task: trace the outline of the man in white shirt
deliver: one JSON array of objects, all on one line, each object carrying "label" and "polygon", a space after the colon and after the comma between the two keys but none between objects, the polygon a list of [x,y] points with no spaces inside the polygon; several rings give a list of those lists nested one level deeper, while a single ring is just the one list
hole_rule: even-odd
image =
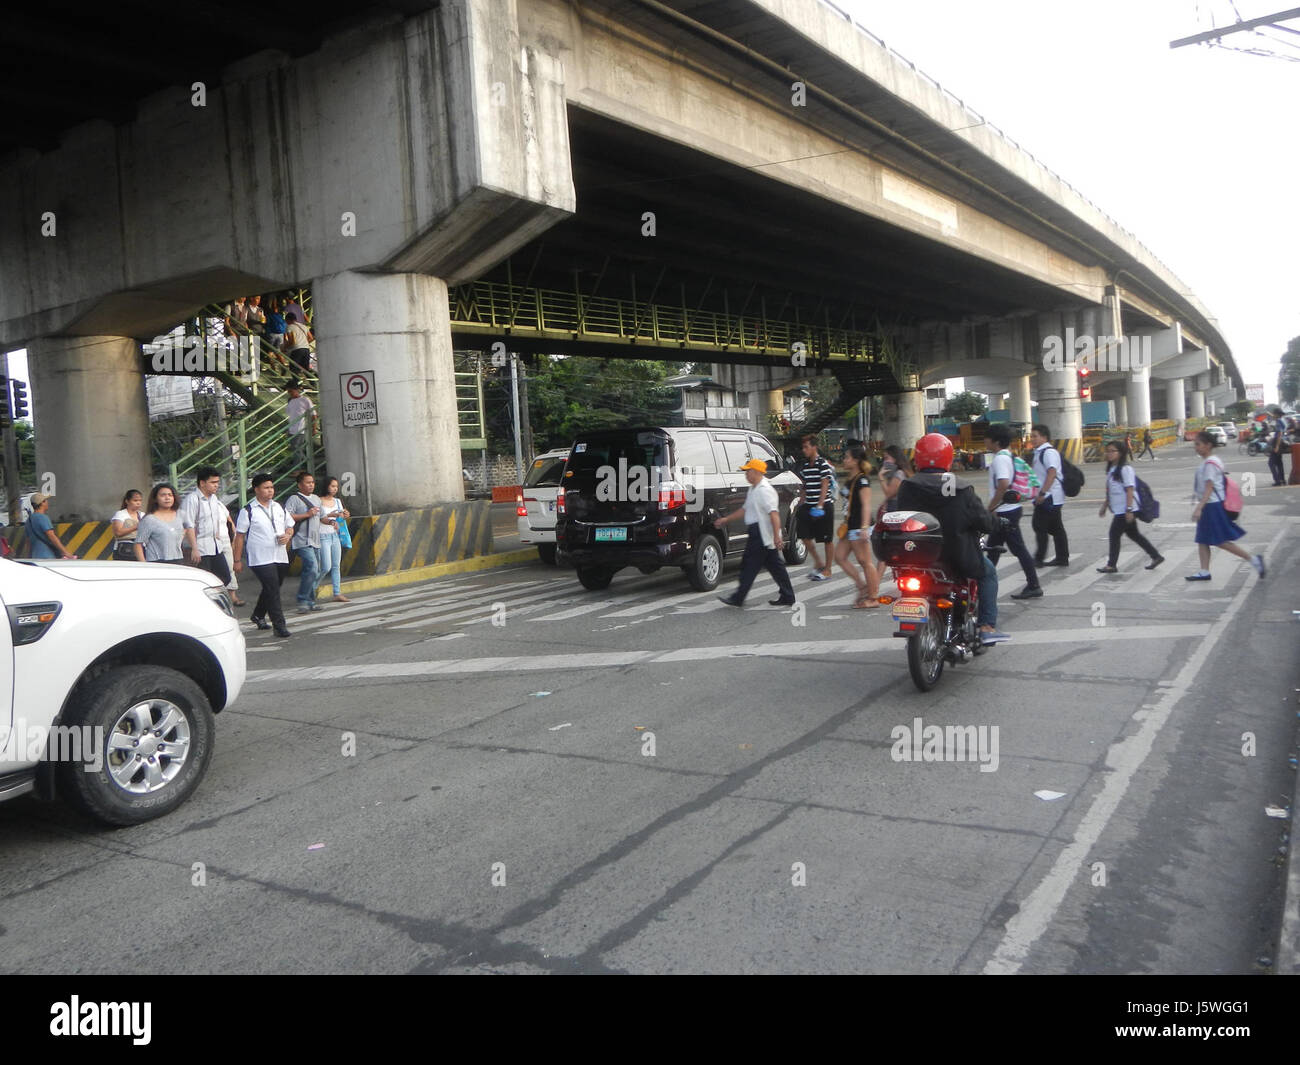
[{"label": "man in white shirt", "polygon": [[769,601],[770,605],[786,606],[795,604],[795,594],[781,553],[784,547],[777,491],[765,480],[767,466],[761,459],[752,458],[740,467],[750,486],[743,507],[717,519],[716,524],[722,526],[743,513],[749,535],[742,561],[738,587],[731,597],[718,597],[730,606],[741,606],[760,570],[765,567],[778,585],[779,597]]},{"label": "man in white shirt", "polygon": [[311,400],[302,393],[301,385],[296,381],[292,381],[286,386],[289,398],[286,404],[286,413],[288,421],[287,432],[292,446],[294,466],[310,470],[313,464],[309,460],[312,453],[311,442],[314,416],[314,406]]},{"label": "man in white shirt", "polygon": [[1015,461],[1010,449],[1011,431],[1007,424],[992,424],[987,429],[986,450],[993,453],[989,465],[989,509],[1005,522],[1000,536],[995,522],[995,531],[990,540],[990,547],[1004,545],[1019,561],[1028,583],[1024,589],[1010,596],[1014,599],[1041,598],[1043,594],[1032,558],[1024,542],[1019,526],[1023,513],[1022,504],[1018,499],[1009,503],[1004,499],[1015,477]]},{"label": "man in white shirt", "polygon": [[[1034,502],[1032,526],[1036,536],[1035,564],[1039,567],[1068,567],[1068,539],[1063,524],[1063,509],[1065,498],[1061,457],[1058,450],[1052,446],[1049,427],[1044,424],[1034,424],[1031,429],[1030,438],[1033,449],[1032,467],[1042,486]],[[1055,558],[1045,561],[1049,535],[1055,545]]]},{"label": "man in white shirt", "polygon": [[179,509],[184,531],[184,540],[189,550],[190,562],[216,575],[224,584],[229,585],[231,577],[220,543],[223,527],[228,514],[217,494],[220,487],[220,475],[218,469],[205,465],[196,471],[196,488],[185,496]]},{"label": "man in white shirt", "polygon": [[[286,546],[293,536],[293,519],[275,499],[274,480],[269,474],[258,474],[251,482],[256,498],[239,511],[233,547],[235,572],[240,572],[246,557],[248,565],[261,584],[261,592],[250,619],[260,629],[274,628],[276,636],[290,637],[282,609],[280,587],[289,567]],[[270,625],[266,620],[269,613]]]}]

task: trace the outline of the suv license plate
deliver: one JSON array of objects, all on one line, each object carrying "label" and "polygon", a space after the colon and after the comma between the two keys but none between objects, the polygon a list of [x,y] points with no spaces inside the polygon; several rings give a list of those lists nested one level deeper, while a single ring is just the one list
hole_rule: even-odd
[{"label": "suv license plate", "polygon": [[923,599],[900,599],[893,604],[892,611],[895,620],[926,620],[928,616],[928,602]]},{"label": "suv license plate", "polygon": [[615,527],[611,528],[597,528],[595,531],[595,542],[614,541],[626,541],[627,537],[627,529],[624,527]]}]

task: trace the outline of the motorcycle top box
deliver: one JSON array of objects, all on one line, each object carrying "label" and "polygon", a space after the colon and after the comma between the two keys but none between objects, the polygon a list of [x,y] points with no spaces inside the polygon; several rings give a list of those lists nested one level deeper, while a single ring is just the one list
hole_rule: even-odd
[{"label": "motorcycle top box", "polygon": [[889,566],[920,568],[938,566],[943,543],[943,533],[938,519],[928,513],[917,511],[892,511],[882,515],[875,525],[872,535],[872,546],[877,556]]}]

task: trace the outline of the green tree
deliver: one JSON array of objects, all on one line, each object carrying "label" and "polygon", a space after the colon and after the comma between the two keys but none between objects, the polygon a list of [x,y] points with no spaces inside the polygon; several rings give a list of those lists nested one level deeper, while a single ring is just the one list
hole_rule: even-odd
[{"label": "green tree", "polygon": [[663,424],[682,399],[680,391],[663,383],[668,377],[683,371],[683,364],[640,359],[540,356],[528,371],[528,398],[535,451],[566,446],[581,432],[630,426]]},{"label": "green tree", "polygon": [[1232,403],[1226,407],[1224,412],[1227,417],[1235,421],[1240,421],[1246,419],[1255,409],[1254,401],[1243,400]]},{"label": "green tree", "polygon": [[988,408],[984,397],[976,392],[965,391],[948,398],[941,412],[941,417],[961,421],[971,420],[985,413]]},{"label": "green tree", "polygon": [[1278,379],[1279,400],[1284,405],[1294,404],[1300,396],[1300,337],[1293,337],[1281,359],[1281,366]]}]

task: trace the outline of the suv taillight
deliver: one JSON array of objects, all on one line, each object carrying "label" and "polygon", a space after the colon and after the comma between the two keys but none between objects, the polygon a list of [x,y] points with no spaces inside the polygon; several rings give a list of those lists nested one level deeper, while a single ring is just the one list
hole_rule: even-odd
[{"label": "suv taillight", "polygon": [[517,507],[516,514],[521,517],[527,516],[527,509],[524,504],[524,500],[521,492],[517,493],[517,497],[516,499]]},{"label": "suv taillight", "polygon": [[566,513],[565,504],[565,490],[562,485],[557,491],[556,504],[556,508],[557,514],[562,514]]},{"label": "suv taillight", "polygon": [[663,511],[684,508],[687,502],[685,488],[676,482],[661,484],[658,490],[658,510]]}]

